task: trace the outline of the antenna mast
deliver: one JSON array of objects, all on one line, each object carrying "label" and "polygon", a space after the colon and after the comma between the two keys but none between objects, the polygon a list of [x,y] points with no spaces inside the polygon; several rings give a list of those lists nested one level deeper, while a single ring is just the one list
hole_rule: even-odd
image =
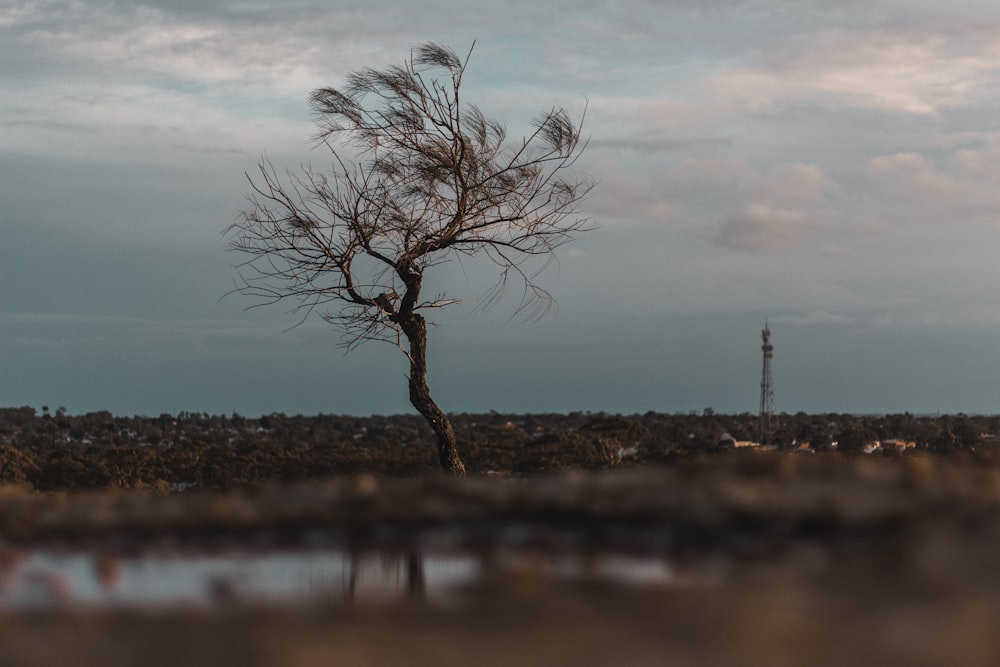
[{"label": "antenna mast", "polygon": [[775,406],[775,400],[771,364],[773,356],[773,346],[770,341],[771,333],[767,321],[765,321],[765,326],[762,332],[762,352],[763,356],[761,386],[758,441],[762,445],[769,444],[773,434]]}]

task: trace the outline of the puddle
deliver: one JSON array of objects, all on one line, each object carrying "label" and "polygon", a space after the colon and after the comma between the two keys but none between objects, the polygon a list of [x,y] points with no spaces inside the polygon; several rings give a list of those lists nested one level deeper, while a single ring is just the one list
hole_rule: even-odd
[{"label": "puddle", "polygon": [[[285,604],[329,601],[376,600],[405,596],[411,589],[406,558],[386,556],[355,559],[333,551],[308,552],[304,551],[120,558],[96,557],[87,553],[60,554],[36,551],[6,569],[0,576],[0,610],[61,606],[130,607],[160,607],[210,606],[233,603],[254,604]],[[422,559],[423,593],[429,596],[440,595],[474,579],[479,568],[471,557],[435,557]]]},{"label": "puddle", "polygon": [[[236,605],[296,605],[314,603],[360,603],[384,601],[416,596],[435,602],[453,601],[462,589],[481,580],[485,567],[480,559],[462,554],[408,556],[395,554],[377,554],[355,557],[333,550],[300,550],[194,555],[146,555],[139,557],[107,557],[84,552],[69,553],[33,551],[0,567],[0,611],[73,607],[162,609],[226,607]],[[588,558],[507,554],[490,559],[491,571],[529,571],[568,581],[600,579],[628,586],[657,586],[669,584],[674,577],[671,568],[662,559],[606,556]]]}]

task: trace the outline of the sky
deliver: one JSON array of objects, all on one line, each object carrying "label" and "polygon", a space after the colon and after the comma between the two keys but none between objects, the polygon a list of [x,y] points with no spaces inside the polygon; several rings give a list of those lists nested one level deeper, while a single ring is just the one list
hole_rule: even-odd
[{"label": "sky", "polygon": [[429,384],[438,403],[449,412],[757,412],[760,390],[761,332],[766,320],[772,332],[775,403],[780,412],[1000,413],[1000,4],[989,0],[757,0],[508,0],[503,3],[291,0],[287,2],[0,0],[0,406],[62,407],[72,414],[106,409],[118,415],[177,413],[390,414],[408,412],[405,357],[389,344],[369,344],[346,355],[329,324],[231,294],[240,257],[226,250],[225,230],[247,206],[247,178],[265,154],[280,171],[329,165],[329,154],[315,145],[308,96],[313,89],[341,85],[353,69],[403,64],[413,46],[433,40],[463,53],[476,41],[462,93],[518,136],[537,114],[557,106],[584,120],[589,144],[577,166],[598,182],[582,209],[596,227],[565,246],[540,282],[558,301],[558,310],[532,325],[510,319],[510,303],[485,311],[475,308],[495,268],[488,262],[440,266],[430,280],[464,302],[437,313],[429,337]]}]

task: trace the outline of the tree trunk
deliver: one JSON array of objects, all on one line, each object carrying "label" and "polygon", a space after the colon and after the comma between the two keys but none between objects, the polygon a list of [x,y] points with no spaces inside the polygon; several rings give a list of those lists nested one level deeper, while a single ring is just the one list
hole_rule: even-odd
[{"label": "tree trunk", "polygon": [[460,476],[465,474],[465,467],[458,454],[456,439],[453,428],[447,416],[431,398],[429,388],[426,382],[426,340],[427,324],[420,314],[413,314],[399,323],[409,342],[410,373],[409,380],[409,397],[411,403],[429,424],[437,437],[439,463],[444,471]]}]

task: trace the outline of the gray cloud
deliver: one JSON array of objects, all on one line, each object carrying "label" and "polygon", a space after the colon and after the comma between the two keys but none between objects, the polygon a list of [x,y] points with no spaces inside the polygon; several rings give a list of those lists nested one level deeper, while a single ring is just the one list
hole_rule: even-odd
[{"label": "gray cloud", "polygon": [[884,186],[899,219],[952,225],[973,222],[1000,225],[1000,195],[994,186],[1000,176],[1000,151],[996,145],[984,146],[980,145],[956,149],[948,154],[940,164],[918,153],[906,152],[874,157],[868,162],[868,173]]},{"label": "gray cloud", "polygon": [[[398,62],[416,42],[432,39],[463,48],[478,39],[466,96],[509,123],[514,136],[541,110],[555,105],[586,113],[590,148],[578,165],[601,182],[586,210],[602,228],[571,245],[547,282],[562,304],[557,318],[543,328],[502,328],[503,314],[469,316],[464,309],[442,321],[438,342],[464,350],[438,377],[458,409],[524,406],[742,409],[754,402],[752,363],[745,405],[733,389],[725,406],[711,397],[728,379],[700,362],[720,351],[730,366],[740,363],[745,327],[752,350],[763,313],[839,349],[828,332],[853,327],[887,357],[878,368],[905,377],[913,360],[878,332],[914,329],[924,336],[910,351],[927,351],[943,332],[996,332],[992,249],[999,241],[1000,128],[995,119],[1000,12],[986,0],[860,2],[686,1],[468,3],[324,2],[39,2],[0,5],[0,219],[6,239],[1,247],[0,322],[6,334],[4,367],[18,370],[0,395],[3,402],[48,401],[64,385],[118,410],[253,404],[255,409],[405,410],[405,395],[394,392],[403,371],[391,348],[344,361],[323,326],[278,334],[291,323],[280,308],[243,313],[244,303],[219,298],[231,285],[232,272],[220,233],[244,204],[244,176],[265,150],[280,169],[328,159],[311,148],[307,95],[313,87],[338,83],[349,69]],[[802,406],[837,408],[840,404],[801,377]],[[469,385],[494,374],[502,387],[476,403]],[[475,287],[490,278],[470,264],[447,275]],[[186,403],[183,368],[207,388]],[[476,342],[486,338],[505,364],[483,359]],[[908,410],[934,402],[914,388]],[[74,342],[74,331],[87,335],[89,359]],[[545,389],[527,391],[519,373]],[[704,378],[682,387],[673,377]],[[601,359],[592,373],[581,360]],[[29,353],[32,339],[49,347]]]},{"label": "gray cloud", "polygon": [[726,223],[717,239],[719,245],[733,249],[763,252],[786,252],[796,250],[804,244],[808,230],[809,220],[803,213],[791,210],[773,209],[764,204],[750,204],[736,216]]}]

